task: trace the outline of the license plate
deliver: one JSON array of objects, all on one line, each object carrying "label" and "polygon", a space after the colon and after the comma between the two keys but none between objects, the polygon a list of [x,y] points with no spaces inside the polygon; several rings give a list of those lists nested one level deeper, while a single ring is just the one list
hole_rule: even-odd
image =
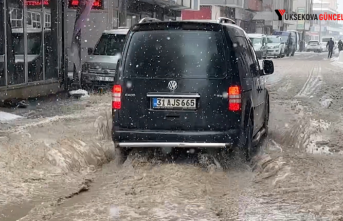
[{"label": "license plate", "polygon": [[153,98],[152,101],[152,107],[155,109],[196,109],[196,99],[190,99],[172,98]]},{"label": "license plate", "polygon": [[114,78],[112,77],[108,77],[96,76],[95,80],[100,81],[114,81]]}]

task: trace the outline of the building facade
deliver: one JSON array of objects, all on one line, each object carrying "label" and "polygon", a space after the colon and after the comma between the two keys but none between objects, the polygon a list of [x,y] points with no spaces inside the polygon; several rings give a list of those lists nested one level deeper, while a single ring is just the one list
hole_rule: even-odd
[{"label": "building facade", "polygon": [[243,28],[246,32],[250,33],[254,33],[256,30],[256,23],[253,19],[255,12],[261,10],[262,1],[258,0],[201,0],[199,9],[195,10],[183,10],[181,14],[181,20],[206,20],[210,19],[211,20],[215,20],[221,17],[227,17],[235,20],[237,25]]},{"label": "building facade", "polygon": [[[61,0],[57,1],[47,0],[0,0],[0,102],[6,99],[15,98],[24,98],[42,96],[64,90],[61,84],[73,67],[69,54],[73,33],[76,16],[76,9],[80,0]],[[81,57],[83,61],[87,59],[87,48],[94,47],[103,31],[107,29],[113,29],[123,26],[129,27],[137,22],[143,17],[154,17],[163,20],[175,19],[180,16],[180,10],[193,7],[198,0],[95,0],[90,14],[83,24],[81,39]]]},{"label": "building facade", "polygon": [[45,0],[46,1],[30,0],[23,1],[21,0],[0,0],[0,101],[9,97],[24,97],[28,94],[30,90],[35,90],[37,94],[49,92],[55,92],[59,90],[59,78],[62,72],[63,55],[62,38],[62,25],[61,14],[63,5],[62,2]]},{"label": "building facade", "polygon": [[[338,39],[342,38],[343,32],[343,24],[342,24],[337,21],[321,20],[323,21],[317,20],[313,22],[312,27],[308,33],[310,37],[311,40],[320,40],[325,37],[334,37]],[[323,13],[332,14],[340,14],[337,10],[337,0],[314,0],[312,9],[313,13],[318,14],[325,14]]]}]

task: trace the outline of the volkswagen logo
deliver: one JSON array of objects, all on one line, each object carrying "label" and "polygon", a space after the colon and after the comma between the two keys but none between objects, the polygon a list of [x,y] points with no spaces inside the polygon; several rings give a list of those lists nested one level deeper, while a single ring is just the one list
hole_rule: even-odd
[{"label": "volkswagen logo", "polygon": [[177,82],[175,81],[170,81],[168,84],[168,88],[173,91],[176,89],[177,89]]}]

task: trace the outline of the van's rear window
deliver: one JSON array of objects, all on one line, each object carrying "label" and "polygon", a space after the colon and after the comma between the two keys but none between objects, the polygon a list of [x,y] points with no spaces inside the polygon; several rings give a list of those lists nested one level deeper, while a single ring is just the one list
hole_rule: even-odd
[{"label": "van's rear window", "polygon": [[158,31],[142,31],[134,33],[130,41],[124,69],[124,73],[126,77],[151,78],[221,78],[225,75],[227,62],[225,62],[224,48],[222,36],[221,32],[196,30],[162,30]]}]

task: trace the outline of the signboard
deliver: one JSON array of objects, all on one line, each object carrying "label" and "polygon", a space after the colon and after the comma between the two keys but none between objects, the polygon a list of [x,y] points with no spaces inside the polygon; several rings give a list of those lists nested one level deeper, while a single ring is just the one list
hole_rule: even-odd
[{"label": "signboard", "polygon": [[[103,0],[94,0],[92,9],[103,9]],[[78,7],[79,1],[80,0],[69,0],[69,8],[74,8],[76,9]]]},{"label": "signboard", "polygon": [[[304,30],[305,28],[305,20],[298,20],[297,23],[297,30]],[[297,11],[298,14],[304,14],[306,13],[306,9],[304,8],[298,8]]]},{"label": "signboard", "polygon": [[[27,6],[36,7],[41,7],[43,2],[43,4],[46,8],[47,7],[49,6],[50,0],[26,0],[25,3]],[[103,0],[94,0],[93,7],[91,8],[96,9],[103,9]],[[77,8],[79,3],[79,0],[69,0],[69,8]]]},{"label": "signboard", "polygon": [[[27,6],[41,6],[42,4],[42,0],[26,0],[25,3]],[[49,0],[44,0],[43,2],[44,6],[48,6],[49,4]]]}]

